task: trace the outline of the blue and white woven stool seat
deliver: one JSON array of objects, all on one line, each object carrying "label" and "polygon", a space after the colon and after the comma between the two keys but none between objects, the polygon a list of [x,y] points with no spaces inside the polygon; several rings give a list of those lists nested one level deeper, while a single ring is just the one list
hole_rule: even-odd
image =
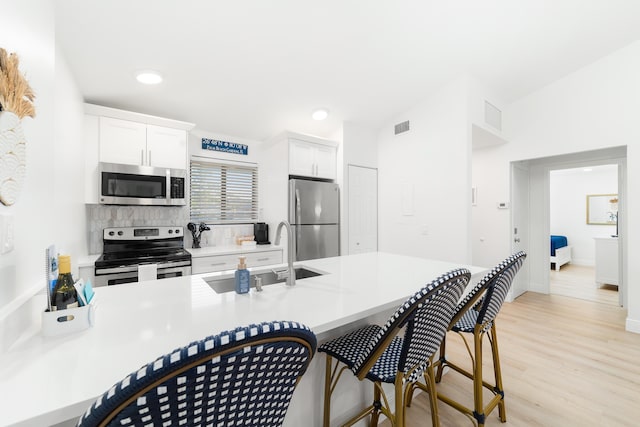
[{"label": "blue and white woven stool seat", "polygon": [[381,327],[377,325],[369,325],[362,328],[355,330],[344,335],[326,342],[319,346],[318,351],[326,353],[343,363],[350,369],[354,366],[358,357],[367,347],[369,343],[380,331]]},{"label": "blue and white woven stool seat", "polygon": [[[368,325],[325,343],[319,347],[318,351],[326,353],[333,357],[344,364],[350,369],[352,369],[361,353],[366,349],[373,338],[383,329],[377,325]],[[384,352],[366,376],[370,381],[378,381],[388,383],[394,383],[401,351],[402,349],[402,338],[396,336],[389,346]]]},{"label": "blue and white woven stool seat", "polygon": [[455,332],[473,333],[476,325],[479,313],[476,309],[468,309],[462,316],[452,327],[451,330]]}]

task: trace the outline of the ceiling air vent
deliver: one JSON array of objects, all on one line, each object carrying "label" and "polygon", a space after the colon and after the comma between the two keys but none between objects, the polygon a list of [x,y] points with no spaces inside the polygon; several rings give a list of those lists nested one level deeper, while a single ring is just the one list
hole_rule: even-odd
[{"label": "ceiling air vent", "polygon": [[406,121],[395,125],[395,135],[397,135],[406,132],[410,130],[410,123],[408,120]]},{"label": "ceiling air vent", "polygon": [[496,107],[487,101],[485,99],[485,109],[484,113],[485,119],[485,123],[500,131],[501,131],[501,126],[502,122],[501,111]]}]

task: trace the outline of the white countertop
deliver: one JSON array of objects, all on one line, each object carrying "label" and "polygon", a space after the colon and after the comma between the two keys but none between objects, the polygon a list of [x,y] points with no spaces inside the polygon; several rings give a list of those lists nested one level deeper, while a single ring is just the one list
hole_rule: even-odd
[{"label": "white countertop", "polygon": [[278,250],[282,251],[283,247],[270,244],[266,245],[244,246],[239,245],[225,246],[214,246],[198,248],[184,248],[191,253],[194,258],[209,256],[241,253],[256,252],[256,253],[261,252]]},{"label": "white countertop", "polygon": [[[184,248],[195,258],[209,256],[253,252],[257,253],[261,252],[283,250],[283,246],[278,246],[271,244],[266,245],[244,246],[239,245],[223,246],[213,246],[198,248]],[[102,254],[94,254],[78,257],[77,262],[77,267],[93,267],[95,262]]]},{"label": "white countertop", "polygon": [[[322,340],[322,335],[350,323],[398,306],[408,296],[436,277],[454,268],[468,267],[474,276],[472,282],[476,281],[486,272],[484,268],[382,253],[370,253],[308,261],[296,263],[328,274],[298,281],[295,287],[278,284],[266,286],[262,292],[216,294],[202,278],[221,275],[221,273],[182,277],[100,288],[96,289],[97,312],[95,326],[84,331],[62,337],[43,337],[38,329],[0,356],[0,401],[2,405],[0,425],[48,425],[70,419],[84,412],[93,400],[126,375],[159,356],[188,343],[222,331],[255,322],[274,320],[294,320],[307,324]],[[42,294],[33,298],[45,298]]]}]

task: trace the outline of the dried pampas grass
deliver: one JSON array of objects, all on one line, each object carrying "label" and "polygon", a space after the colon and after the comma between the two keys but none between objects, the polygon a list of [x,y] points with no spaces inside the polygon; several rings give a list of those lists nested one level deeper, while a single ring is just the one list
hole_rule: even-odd
[{"label": "dried pampas grass", "polygon": [[15,53],[8,54],[5,49],[0,48],[0,109],[11,112],[15,114],[21,119],[26,116],[35,117],[35,107],[33,104],[35,97],[34,93],[26,79],[19,71],[19,59]]}]

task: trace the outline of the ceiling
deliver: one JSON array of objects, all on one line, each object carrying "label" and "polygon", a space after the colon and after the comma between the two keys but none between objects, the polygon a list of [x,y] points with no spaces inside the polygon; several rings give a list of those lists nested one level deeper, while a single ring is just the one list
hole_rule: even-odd
[{"label": "ceiling", "polygon": [[[508,104],[640,38],[640,2],[636,0],[393,0],[326,0],[315,2],[300,0],[162,0],[55,0],[56,38],[86,102],[191,122],[201,129],[220,134],[261,141],[287,130],[331,138],[346,120],[377,128],[426,98],[431,92],[453,78],[471,75],[489,87]],[[165,80],[157,86],[142,86],[134,80],[134,72],[143,69],[159,70]],[[321,122],[311,120],[311,111],[322,106],[330,111],[329,118]]]}]

